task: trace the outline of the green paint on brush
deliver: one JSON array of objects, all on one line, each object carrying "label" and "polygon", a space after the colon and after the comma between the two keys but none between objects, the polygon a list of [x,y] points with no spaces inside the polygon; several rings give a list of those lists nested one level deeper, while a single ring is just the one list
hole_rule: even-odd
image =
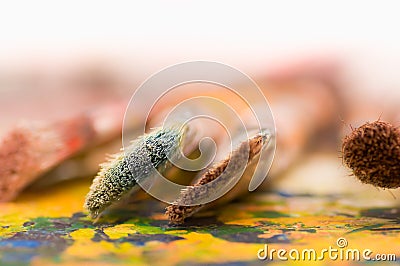
[{"label": "green paint on brush", "polygon": [[135,140],[123,151],[111,157],[108,162],[101,165],[101,169],[95,178],[86,197],[84,206],[89,212],[94,219],[103,211],[114,202],[120,199],[130,191],[139,182],[155,174],[157,169],[162,171],[170,158],[180,154],[180,148],[187,126],[172,126],[158,129]]}]

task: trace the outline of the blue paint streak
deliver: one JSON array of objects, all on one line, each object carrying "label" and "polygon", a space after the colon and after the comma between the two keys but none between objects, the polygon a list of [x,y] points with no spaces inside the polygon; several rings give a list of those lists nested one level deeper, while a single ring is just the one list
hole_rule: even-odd
[{"label": "blue paint streak", "polygon": [[4,241],[0,241],[0,247],[4,247],[21,248],[36,248],[44,244],[39,241],[33,240],[2,240]]}]

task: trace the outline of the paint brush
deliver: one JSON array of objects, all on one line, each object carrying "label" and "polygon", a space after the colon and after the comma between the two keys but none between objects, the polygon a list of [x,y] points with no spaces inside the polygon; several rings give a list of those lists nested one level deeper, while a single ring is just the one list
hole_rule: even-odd
[{"label": "paint brush", "polygon": [[359,127],[352,130],[352,132],[343,139],[342,148],[343,163],[352,170],[352,174],[363,183],[371,184],[377,187],[386,188],[398,188],[400,185],[400,128],[386,122],[378,120],[370,123],[366,123]]},{"label": "paint brush", "polygon": [[22,124],[16,127],[4,136],[0,145],[0,159],[2,166],[0,169],[0,201],[8,201],[14,199],[25,187],[33,182],[43,174],[61,163],[66,159],[88,148],[111,139],[120,133],[122,126],[122,119],[124,112],[124,106],[119,103],[113,104],[83,113],[78,114],[70,118],[62,119],[51,122],[30,122]]},{"label": "paint brush", "polygon": [[168,159],[172,156],[177,156],[181,153],[179,148],[187,130],[186,126],[181,127],[178,125],[169,127],[157,129],[148,134],[142,136],[135,140],[125,149],[114,155],[105,163],[101,165],[101,169],[91,185],[89,193],[87,194],[84,206],[89,212],[92,217],[95,218],[110,205],[120,200],[123,196],[127,194],[140,182],[155,174],[156,170],[162,171],[166,169]]},{"label": "paint brush", "polygon": [[[260,133],[246,141],[242,142],[228,157],[210,167],[205,171],[194,185],[182,191],[180,198],[166,208],[166,214],[171,222],[175,224],[183,223],[186,218],[194,214],[207,205],[209,207],[225,203],[247,192],[248,185],[254,173],[254,166],[257,164],[261,150],[267,147],[272,135],[265,133]],[[239,181],[232,190],[220,198],[213,202],[208,204],[192,205],[192,202],[204,199],[222,190],[235,181]],[[244,173],[240,176],[241,171],[240,166],[245,165]],[[234,167],[227,168],[230,163]],[[213,185],[206,185],[211,183]]]}]

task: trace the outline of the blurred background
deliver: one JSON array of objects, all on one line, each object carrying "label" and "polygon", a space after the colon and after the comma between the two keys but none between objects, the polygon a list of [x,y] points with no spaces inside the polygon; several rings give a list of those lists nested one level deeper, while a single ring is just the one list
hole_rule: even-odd
[{"label": "blurred background", "polygon": [[358,91],[361,97],[393,99],[389,95],[398,94],[399,79],[395,72],[399,67],[399,34],[397,28],[400,20],[397,15],[398,5],[397,1],[332,1],[322,3],[318,1],[258,1],[235,3],[228,1],[167,1],[148,1],[144,2],[121,1],[114,3],[106,1],[57,1],[38,1],[34,3],[26,1],[12,1],[2,4],[0,20],[1,37],[0,56],[1,92],[34,88],[39,82],[56,84],[69,79],[82,79],[96,71],[106,71],[109,76],[115,75],[127,82],[126,87],[130,89],[153,73],[169,65],[191,60],[211,60],[233,65],[253,77],[296,59],[316,56],[333,58],[341,63],[350,88]]}]

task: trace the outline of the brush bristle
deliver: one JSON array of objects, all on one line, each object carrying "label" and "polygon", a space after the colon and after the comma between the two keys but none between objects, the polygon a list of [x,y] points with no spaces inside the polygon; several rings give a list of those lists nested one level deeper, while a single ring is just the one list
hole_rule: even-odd
[{"label": "brush bristle", "polygon": [[[201,177],[196,184],[181,192],[181,197],[176,202],[176,204],[169,205],[166,209],[166,214],[172,224],[182,224],[187,217],[191,216],[205,205],[199,205],[189,206],[194,199],[203,197],[210,193],[214,193],[213,188],[209,188],[205,185],[215,180],[219,181],[212,186],[221,188],[227,185],[232,178],[241,170],[240,166],[244,164],[247,167],[254,157],[259,154],[265,142],[265,135],[260,134],[240,144],[238,148],[231,153],[227,158],[209,168]],[[232,163],[232,168],[228,171],[227,165]]]},{"label": "brush bristle", "polygon": [[172,156],[178,152],[186,128],[170,127],[168,128],[162,128],[143,136],[132,142],[130,146],[120,153],[115,155],[107,162],[101,165],[101,169],[91,185],[90,191],[86,197],[84,206],[89,212],[94,219],[104,210],[113,203],[120,199],[132,189],[138,181],[142,180],[152,175],[156,168],[161,168],[168,161],[168,157]]},{"label": "brush bristle", "polygon": [[389,123],[381,121],[376,121],[371,123],[367,123],[353,131],[349,136],[345,137],[342,147],[343,159],[345,165],[352,169],[353,173],[361,182],[384,188],[396,188],[400,186],[400,130]]}]

